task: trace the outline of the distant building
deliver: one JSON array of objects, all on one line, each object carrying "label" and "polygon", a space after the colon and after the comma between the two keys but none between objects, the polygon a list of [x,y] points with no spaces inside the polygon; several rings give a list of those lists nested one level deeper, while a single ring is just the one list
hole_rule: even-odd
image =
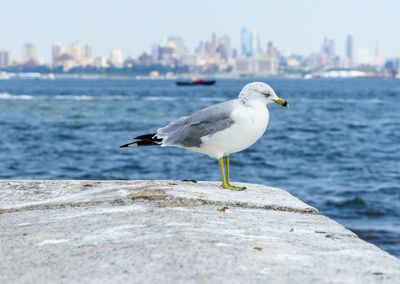
[{"label": "distant building", "polygon": [[303,58],[303,61],[302,61],[304,65],[308,69],[320,68],[321,67],[326,66],[327,62],[327,55],[324,53],[313,53],[307,56],[308,57]]},{"label": "distant building", "polygon": [[393,58],[387,61],[386,61],[385,65],[385,69],[391,74],[393,78],[400,78],[400,77],[397,77],[400,69],[400,58]]},{"label": "distant building", "polygon": [[79,41],[74,41],[71,45],[69,50],[69,54],[72,56],[73,60],[75,60],[77,64],[80,64],[81,58],[81,54],[82,50],[81,45]]},{"label": "distant building", "polygon": [[53,66],[55,66],[61,55],[65,53],[65,49],[63,45],[59,42],[56,42],[52,47],[52,58]]},{"label": "distant building", "polygon": [[207,57],[212,57],[213,51],[212,52],[213,47],[212,49],[212,44],[209,40],[205,40],[204,43],[204,55]]},{"label": "distant building", "polygon": [[184,42],[182,37],[179,37],[175,36],[173,37],[169,37],[168,39],[168,43],[170,44],[174,44],[175,48],[175,54],[176,58],[181,58],[184,54]]},{"label": "distant building", "polygon": [[257,54],[261,53],[261,42],[259,36],[258,36],[255,28],[251,29],[250,33],[247,28],[243,27],[241,31],[241,55],[245,57],[250,57]]},{"label": "distant building", "polygon": [[4,48],[0,51],[0,67],[7,67],[12,65],[12,55],[11,51],[8,50]]},{"label": "distant building", "polygon": [[70,53],[66,51],[65,47],[59,42],[56,42],[52,47],[52,64],[54,68],[59,67],[61,66],[63,71],[66,72],[73,68],[77,66],[77,63]]},{"label": "distant building", "polygon": [[322,53],[323,53],[326,55],[328,59],[333,59],[335,56],[335,40],[333,36],[326,36],[324,39],[321,49]]},{"label": "distant building", "polygon": [[128,56],[124,61],[123,66],[129,68],[130,68],[137,64],[137,61],[133,58],[130,56]]},{"label": "distant building", "polygon": [[152,62],[157,62],[159,57],[158,51],[159,47],[158,45],[153,45],[151,49],[151,52]]},{"label": "distant building", "polygon": [[24,64],[28,62],[35,62],[36,60],[36,49],[34,45],[30,44],[25,44],[22,49],[22,61]]},{"label": "distant building", "polygon": [[275,48],[272,41],[269,41],[268,44],[266,53],[267,55],[267,57],[274,58],[278,59],[280,55],[279,52],[276,47]]},{"label": "distant building", "polygon": [[88,45],[82,46],[79,41],[74,41],[71,45],[68,50],[59,42],[54,43],[52,47],[52,57],[53,67],[63,66],[63,70],[67,71],[72,68],[80,66],[84,66],[93,65],[92,52],[92,48]]},{"label": "distant building", "polygon": [[381,67],[383,66],[385,62],[385,58],[383,54],[382,47],[379,41],[378,41],[376,45],[376,47],[374,57],[374,65]]},{"label": "distant building", "polygon": [[218,38],[216,33],[214,32],[212,35],[211,39],[210,52],[209,50],[210,57],[215,57],[216,53],[217,53],[218,43]]},{"label": "distant building", "polygon": [[111,51],[110,61],[113,66],[119,68],[121,68],[123,65],[123,59],[121,50],[117,49],[115,49]]},{"label": "distant building", "polygon": [[185,65],[192,67],[193,66],[197,66],[199,63],[199,56],[196,54],[187,54],[182,57],[181,62],[184,66]]},{"label": "distant building", "polygon": [[163,45],[159,46],[158,51],[158,60],[167,60],[167,61],[175,58],[175,44],[165,43]]},{"label": "distant building", "polygon": [[92,59],[93,55],[92,54],[92,47],[86,44],[85,46],[84,44],[82,55],[83,58],[88,59]]},{"label": "distant building", "polygon": [[108,67],[107,60],[106,56],[99,56],[101,57],[96,57],[95,62],[95,67],[98,69],[106,68]]},{"label": "distant building", "polygon": [[238,50],[235,48],[233,48],[231,53],[231,57],[234,59],[236,59],[238,56]]},{"label": "distant building", "polygon": [[286,63],[287,67],[294,69],[296,69],[296,68],[300,67],[300,61],[296,58],[288,58]]},{"label": "distant building", "polygon": [[349,33],[347,36],[346,41],[346,55],[347,61],[348,59],[350,63],[353,63],[354,61],[353,51],[354,47],[353,40],[354,42],[354,37],[353,33]]},{"label": "distant building", "polygon": [[219,43],[217,50],[217,53],[219,53],[221,58],[226,62],[227,61],[231,58],[231,41],[229,36],[228,35],[224,35],[224,36],[220,38]]},{"label": "distant building", "polygon": [[236,60],[235,68],[234,69],[235,73],[242,75],[257,76],[266,76],[277,75],[278,73],[279,62],[276,58],[262,57],[258,56],[254,56],[249,58],[240,58]]},{"label": "distant building", "polygon": [[92,47],[86,44],[86,45],[83,46],[82,51],[82,55],[80,65],[83,66],[92,66],[94,62],[93,63]]},{"label": "distant building", "polygon": [[64,72],[66,72],[73,68],[77,67],[76,61],[68,54],[65,53],[60,56],[60,64],[62,67]]},{"label": "distant building", "polygon": [[211,40],[212,48],[213,46],[214,50],[216,50],[218,46],[218,38],[216,33],[214,32],[212,35]]},{"label": "distant building", "polygon": [[201,40],[198,45],[195,49],[195,53],[201,56],[204,56],[205,54],[205,44],[203,40]]},{"label": "distant building", "polygon": [[249,32],[248,34],[247,28],[243,27],[241,31],[241,55],[247,57],[249,56],[250,52],[250,47],[249,40],[250,42],[249,36]]},{"label": "distant building", "polygon": [[248,57],[252,56],[259,53],[260,49],[260,41],[255,28],[254,28],[251,30],[249,42],[250,43]]},{"label": "distant building", "polygon": [[153,63],[152,56],[148,54],[145,52],[141,54],[138,58],[139,64],[142,65],[150,66]]}]

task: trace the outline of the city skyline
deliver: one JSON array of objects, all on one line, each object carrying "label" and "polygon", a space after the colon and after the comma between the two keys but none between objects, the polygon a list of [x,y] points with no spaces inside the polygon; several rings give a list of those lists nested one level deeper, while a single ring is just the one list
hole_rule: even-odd
[{"label": "city skyline", "polygon": [[[225,34],[230,35],[232,47],[240,49],[240,32],[243,26],[257,30],[261,40],[265,42],[272,41],[281,50],[287,50],[291,53],[303,55],[320,51],[322,37],[331,36],[335,37],[336,53],[343,58],[346,54],[346,35],[352,30],[355,36],[354,49],[355,54],[358,49],[366,49],[373,52],[380,41],[385,57],[395,57],[400,55],[399,39],[395,38],[396,30],[395,21],[396,9],[400,4],[393,1],[383,1],[379,3],[366,3],[362,1],[337,1],[330,3],[320,3],[316,1],[302,1],[301,4],[294,1],[283,1],[279,4],[254,1],[239,4],[222,1],[215,3],[206,0],[204,5],[183,4],[178,1],[158,2],[154,5],[132,1],[114,1],[112,6],[104,1],[87,2],[76,5],[78,1],[71,1],[61,8],[50,1],[41,0],[34,3],[26,1],[8,1],[2,6],[8,11],[0,20],[0,24],[8,29],[3,29],[0,46],[12,51],[16,59],[21,59],[21,47],[26,43],[31,43],[36,46],[37,57],[42,58],[45,63],[51,63],[51,47],[56,41],[67,45],[76,40],[80,40],[93,47],[93,56],[109,55],[112,50],[120,49],[124,56],[138,57],[143,51],[149,52],[152,46],[171,36],[178,36],[184,38],[186,47],[192,51],[197,47],[199,41],[208,37],[214,32],[221,36]],[[22,19],[10,25],[16,18]],[[21,2],[26,9],[20,10]]]},{"label": "city skyline", "polygon": [[[174,57],[179,58],[184,54],[188,55],[193,54],[202,55],[208,49],[207,44],[211,44],[215,50],[221,41],[225,49],[223,56],[226,62],[229,58],[250,57],[255,54],[262,54],[267,52],[273,44],[273,40],[266,42],[261,39],[255,28],[242,27],[240,34],[240,43],[238,47],[232,46],[230,36],[226,34],[221,36],[214,33],[211,34],[211,40],[205,39],[200,40],[197,46],[192,51],[186,46],[184,38],[177,36],[170,36],[163,39],[152,45],[149,49],[141,51],[138,56],[132,56],[129,54],[125,54],[118,48],[110,50],[108,54],[94,55],[92,46],[79,40],[75,40],[71,43],[65,45],[59,41],[52,44],[49,52],[51,56],[48,62],[42,60],[37,55],[37,50],[35,45],[29,42],[23,45],[20,57],[7,48],[0,48],[1,54],[8,53],[9,64],[0,64],[0,66],[12,65],[13,61],[19,64],[24,64],[30,61],[35,65],[39,64],[44,65],[51,65],[55,66],[56,57],[62,55],[69,55],[73,60],[78,61],[89,59],[102,58],[103,61],[108,58],[116,66],[122,67],[123,62],[126,60],[137,58],[144,54],[151,55],[156,47],[173,44],[174,52]],[[341,56],[337,53],[336,37],[329,35],[324,36],[319,50],[305,54],[297,54],[288,52],[286,49],[275,50],[280,54],[286,56],[309,56],[315,54],[321,53],[325,54],[330,61],[335,59],[348,60],[348,63],[369,64],[375,64],[373,57],[375,57],[377,52],[383,62],[385,58],[380,41],[376,41],[374,49],[368,49],[362,48],[355,51],[354,44],[354,33],[349,31],[345,37],[345,55]],[[82,66],[89,65],[96,65],[93,60],[89,60]],[[396,59],[400,56],[386,57],[386,59]],[[211,52],[210,57],[215,56]],[[2,63],[6,60],[2,58]],[[385,62],[381,63],[376,65],[381,65]]]},{"label": "city skyline", "polygon": [[242,27],[241,31],[240,48],[232,48],[231,39],[227,34],[220,36],[213,32],[206,40],[201,40],[196,48],[192,51],[186,48],[182,37],[171,36],[152,46],[150,52],[145,51],[138,57],[125,56],[125,60],[121,49],[113,49],[109,57],[101,56],[93,57],[93,47],[77,40],[68,45],[64,45],[60,42],[54,43],[51,48],[52,62],[46,65],[39,65],[36,55],[36,47],[31,44],[25,44],[22,49],[22,63],[12,59],[12,52],[5,49],[0,49],[0,67],[10,72],[30,72],[34,71],[62,73],[67,73],[116,74],[134,74],[156,78],[160,76],[195,73],[212,74],[223,73],[230,76],[292,76],[309,78],[314,77],[360,77],[377,76],[396,77],[400,68],[400,57],[392,58],[385,58],[379,41],[373,53],[366,49],[360,49],[359,60],[355,60],[354,51],[354,34],[350,32],[346,37],[346,54],[343,58],[336,54],[335,37],[330,35],[323,37],[320,51],[311,53],[307,55],[291,55],[275,46],[272,41],[265,42],[261,40],[256,30]]}]

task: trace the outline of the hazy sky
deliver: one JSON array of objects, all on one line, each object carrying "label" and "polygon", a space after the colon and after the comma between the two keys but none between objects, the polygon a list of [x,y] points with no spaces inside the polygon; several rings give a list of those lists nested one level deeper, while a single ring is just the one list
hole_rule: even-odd
[{"label": "hazy sky", "polygon": [[27,42],[33,43],[37,48],[38,56],[49,63],[51,55],[51,45],[58,40],[69,46],[73,40],[79,40],[92,46],[94,55],[109,55],[112,49],[121,49],[124,57],[130,55],[135,57],[144,51],[149,51],[152,45],[161,42],[163,38],[174,35],[182,36],[188,49],[193,50],[200,40],[210,37],[213,31],[219,35],[228,34],[231,38],[234,47],[239,47],[240,31],[243,26],[256,29],[261,39],[265,42],[272,40],[279,49],[288,48],[292,53],[307,54],[320,49],[324,35],[334,35],[336,42],[336,53],[343,56],[345,52],[345,37],[350,30],[355,33],[355,48],[366,48],[374,51],[378,39],[381,43],[384,55],[389,57],[400,56],[400,1],[373,0],[337,0],[333,1],[301,0],[260,1],[250,0],[235,1],[215,0],[188,1],[168,0],[164,1],[156,0],[142,1],[130,0],[113,0],[109,1],[97,0],[67,0],[63,1],[51,0],[0,0],[0,48],[12,49],[13,57],[20,60],[22,45]]}]

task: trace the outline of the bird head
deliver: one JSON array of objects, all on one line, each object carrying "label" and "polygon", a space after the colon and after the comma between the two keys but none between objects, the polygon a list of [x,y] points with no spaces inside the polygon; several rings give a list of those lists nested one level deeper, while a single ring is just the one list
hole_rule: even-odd
[{"label": "bird head", "polygon": [[262,82],[254,82],[248,84],[244,87],[239,95],[239,99],[245,102],[253,102],[260,101],[266,104],[272,103],[276,103],[285,107],[289,108],[289,104],[284,100],[278,97],[270,86]]}]

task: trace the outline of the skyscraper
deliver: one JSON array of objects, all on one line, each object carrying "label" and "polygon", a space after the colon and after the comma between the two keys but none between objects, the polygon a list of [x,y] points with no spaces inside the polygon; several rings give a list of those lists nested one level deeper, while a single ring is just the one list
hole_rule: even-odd
[{"label": "skyscraper", "polygon": [[69,52],[69,53],[76,62],[79,63],[81,59],[81,45],[79,41],[74,41],[71,45]]},{"label": "skyscraper", "polygon": [[86,59],[92,59],[92,47],[86,44],[85,46],[84,44],[83,51],[82,57]]},{"label": "skyscraper", "polygon": [[81,66],[90,66],[94,64],[94,62],[92,52],[92,47],[86,44],[82,47],[82,50],[81,61],[79,62]]},{"label": "skyscraper", "polygon": [[249,34],[247,30],[247,28],[243,27],[241,31],[241,55],[247,57],[249,53]]},{"label": "skyscraper", "polygon": [[206,56],[208,57],[212,57],[212,45],[210,41],[209,40],[205,40],[204,45],[204,51]]},{"label": "skyscraper", "polygon": [[205,54],[205,45],[203,40],[201,40],[195,50],[195,53],[199,55],[204,56]]},{"label": "skyscraper", "polygon": [[246,57],[250,57],[260,52],[261,48],[260,44],[260,40],[258,36],[255,28],[251,29],[250,33],[247,28],[243,27],[241,33],[241,55]]},{"label": "skyscraper", "polygon": [[157,62],[159,55],[158,57],[158,52],[159,46],[157,45],[153,45],[151,49],[151,54],[152,60],[153,62]]},{"label": "skyscraper", "polygon": [[236,59],[238,56],[238,50],[235,48],[233,48],[231,53],[231,57],[234,59]]},{"label": "skyscraper", "polygon": [[251,30],[249,44],[250,46],[248,54],[248,58],[249,57],[258,53],[260,48],[259,44],[260,42],[255,28],[254,28]]},{"label": "skyscraper", "polygon": [[385,62],[385,58],[383,54],[381,43],[379,41],[376,43],[376,47],[374,55],[374,64],[381,67],[382,66],[383,66]]},{"label": "skyscraper", "polygon": [[173,37],[169,37],[168,40],[169,43],[173,43],[175,46],[175,55],[177,58],[181,58],[184,54],[184,42],[182,37],[175,36]]},{"label": "skyscraper", "polygon": [[267,57],[272,58],[280,59],[279,58],[279,53],[277,49],[278,48],[275,48],[272,41],[269,41],[268,44],[266,53]]},{"label": "skyscraper", "polygon": [[64,53],[65,52],[65,48],[64,47],[60,42],[56,42],[52,47],[52,58],[53,66],[56,62],[58,57]]},{"label": "skyscraper", "polygon": [[12,64],[12,55],[11,51],[8,50],[4,48],[1,50],[0,51],[0,67],[4,67],[11,66]]},{"label": "skyscraper", "polygon": [[212,35],[211,43],[212,53],[212,57],[214,57],[217,51],[218,45],[218,41],[217,34],[214,32]]},{"label": "skyscraper", "polygon": [[107,68],[108,67],[107,60],[106,56],[99,56],[101,57],[96,57],[95,60],[95,67],[99,69],[103,68]]},{"label": "skyscraper", "polygon": [[332,36],[326,36],[322,45],[321,51],[330,59],[332,59],[333,58],[335,54],[334,47],[335,43],[334,42],[334,37]]},{"label": "skyscraper", "polygon": [[227,35],[225,35],[221,37],[219,41],[219,45],[217,49],[217,51],[225,61],[228,61],[231,57],[231,41],[229,36]]},{"label": "skyscraper", "polygon": [[347,36],[346,41],[346,58],[350,61],[348,62],[353,63],[354,58],[353,55],[353,50],[354,48],[353,44],[353,40],[354,36],[353,33],[349,33]]},{"label": "skyscraper", "polygon": [[34,45],[30,44],[25,44],[22,49],[22,62],[25,63],[31,60],[35,61],[36,59],[36,49]]},{"label": "skyscraper", "polygon": [[110,59],[111,63],[114,67],[118,67],[118,68],[122,67],[123,63],[123,59],[121,50],[117,49],[113,49],[111,53],[111,57]]}]

